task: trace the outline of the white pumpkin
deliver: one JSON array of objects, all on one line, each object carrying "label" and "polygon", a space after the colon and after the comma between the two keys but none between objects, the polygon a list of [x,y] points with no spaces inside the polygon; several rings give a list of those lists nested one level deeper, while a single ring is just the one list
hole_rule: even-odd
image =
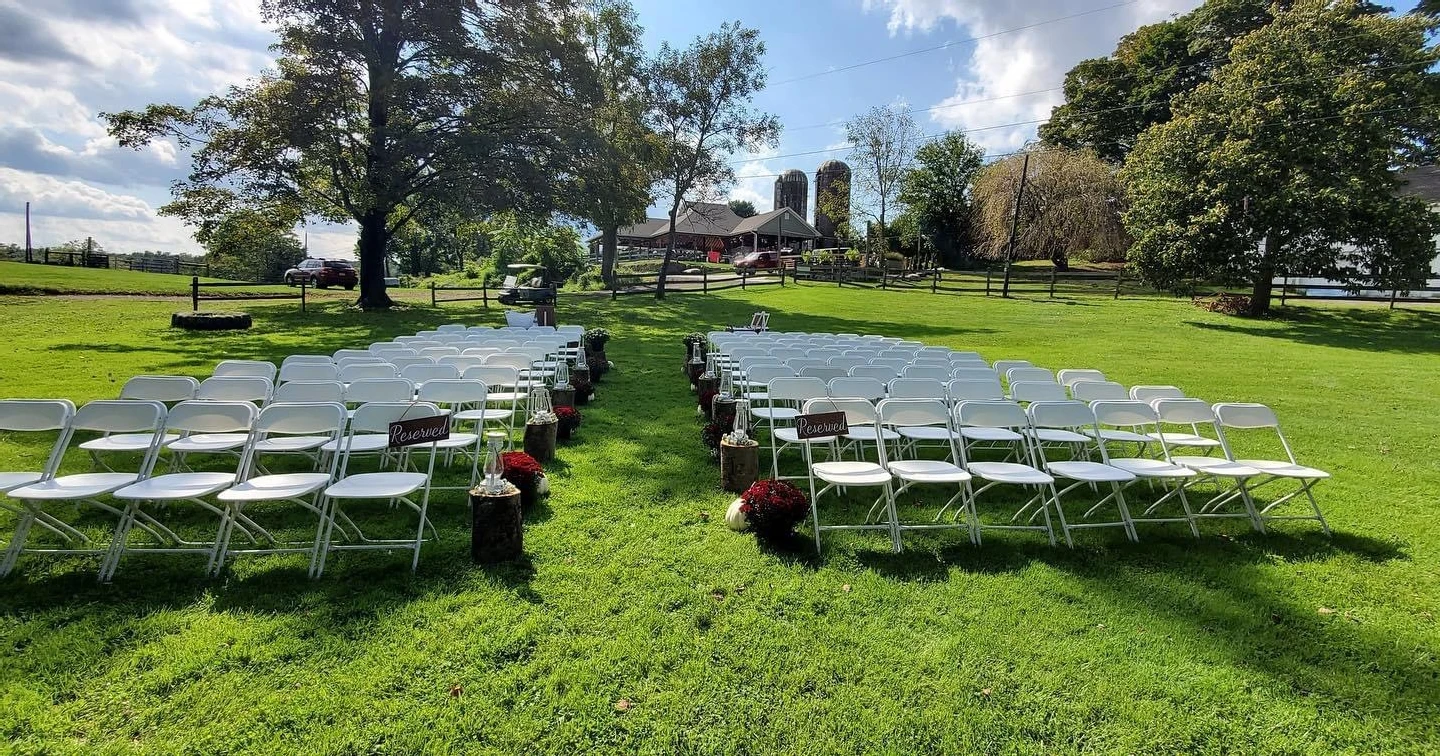
[{"label": "white pumpkin", "polygon": [[540,475],[536,484],[536,491],[537,495],[544,496],[550,494],[550,485],[547,476]]},{"label": "white pumpkin", "polygon": [[745,514],[741,509],[743,503],[743,499],[737,497],[730,505],[726,513],[726,522],[727,526],[736,531],[744,531],[748,526],[748,522]]}]

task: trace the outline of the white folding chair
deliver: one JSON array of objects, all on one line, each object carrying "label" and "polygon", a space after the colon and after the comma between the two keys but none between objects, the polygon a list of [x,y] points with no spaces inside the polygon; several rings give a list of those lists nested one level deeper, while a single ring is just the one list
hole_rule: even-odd
[{"label": "white folding chair", "polygon": [[273,394],[274,386],[269,378],[250,376],[252,377],[213,377],[201,382],[195,396],[195,400],[208,401],[244,401],[260,404],[268,402]]},{"label": "white folding chair", "polygon": [[[1299,463],[1291,445],[1283,433],[1275,413],[1266,405],[1249,403],[1219,403],[1213,408],[1218,420],[1218,432],[1226,458],[1244,466],[1260,470],[1263,479],[1243,490],[1246,494],[1272,482],[1288,481],[1298,485],[1295,490],[1267,504],[1257,512],[1261,525],[1270,520],[1316,519],[1327,536],[1332,534],[1313,494],[1313,487],[1320,481],[1331,477],[1328,472]],[[1233,431],[1272,430],[1286,455],[1284,460],[1237,458],[1232,443]],[[1303,493],[1313,510],[1313,515],[1271,515],[1272,510]]]},{"label": "white folding chair", "polygon": [[[64,504],[87,505],[120,519],[125,515],[122,510],[100,499],[106,495],[149,476],[158,458],[167,412],[165,405],[155,400],[102,400],[88,403],[75,412],[64,435],[66,448],[78,431],[149,438],[150,442],[131,472],[112,470],[66,475],[57,474],[64,453],[52,454],[51,465],[38,481],[11,490],[5,495],[21,504],[23,510],[17,518],[16,529],[0,567],[0,576],[9,574],[22,554],[80,554],[109,556],[109,547],[101,548],[77,529],[62,522],[51,508]],[[30,530],[38,522],[61,538],[61,546],[27,547]]]},{"label": "white folding chair", "polygon": [[[69,424],[76,411],[73,403],[67,400],[36,400],[9,399],[0,401],[0,431],[9,434],[35,434],[54,435],[50,450],[42,466],[38,469],[11,471],[0,471],[0,507],[21,516],[25,510],[6,501],[3,496],[6,492],[42,481],[54,476],[58,470],[70,436]],[[68,536],[67,526],[47,514],[37,514],[36,523],[62,537]]]},{"label": "white folding chair", "polygon": [[516,368],[499,365],[484,365],[467,369],[462,376],[465,380],[480,380],[487,386],[486,405],[483,409],[482,418],[485,423],[495,422],[497,429],[503,429],[507,435],[507,448],[513,448],[513,431],[520,404],[527,396]]},{"label": "white folding chair", "polygon": [[452,365],[430,364],[432,365],[412,365],[401,371],[401,378],[414,383],[417,389],[423,388],[423,384],[429,380],[458,379],[460,374],[456,367]]},{"label": "white folding chair", "polygon": [[283,383],[291,381],[337,381],[341,379],[337,365],[326,363],[306,363],[293,363],[282,366],[279,376],[279,381]]},{"label": "white folding chair", "polygon": [[398,357],[388,360],[398,372],[403,372],[405,369],[416,366],[427,366],[436,364],[433,359],[426,357],[415,356],[413,357]]},{"label": "white folding chair", "polygon": [[[237,457],[249,438],[249,426],[242,429],[223,431],[201,431],[191,430],[183,432],[180,437],[165,443],[163,448],[171,452],[169,471],[174,472],[188,472],[189,468],[186,463],[187,454],[232,454]],[[268,403],[272,395],[272,385],[269,379],[261,377],[230,377],[226,378],[211,378],[201,383],[195,401],[227,403],[244,402],[258,405]],[[168,424],[167,431],[182,431],[182,427],[173,420]]]},{"label": "white folding chair", "polygon": [[[1064,401],[1069,398],[1060,384],[1050,381],[1019,381],[1010,383],[1010,396],[1013,401],[1023,403],[1042,401]],[[1013,375],[1016,371],[1011,371]]]},{"label": "white folding chair", "polygon": [[1022,382],[1046,382],[1058,384],[1053,373],[1045,368],[1027,367],[1011,368],[1004,373],[1006,385],[1010,386]]},{"label": "white folding chair", "polygon": [[388,354],[383,353],[362,357],[347,357],[337,360],[335,364],[339,369],[343,378],[346,371],[357,367],[384,365],[390,365]]},{"label": "white folding chair", "polygon": [[998,376],[1006,376],[1009,370],[1016,368],[1033,367],[1032,363],[1026,360],[998,360],[992,363],[992,368]]},{"label": "white folding chair", "polygon": [[374,363],[354,364],[348,365],[341,369],[340,382],[346,384],[361,380],[384,379],[393,379],[399,377],[399,373],[395,366],[387,362],[372,362]]},{"label": "white folding chair", "polygon": [[357,349],[342,348],[332,353],[332,359],[338,364],[342,359],[353,358],[365,358],[373,355],[368,348],[363,350]]},{"label": "white folding chair", "polygon": [[388,403],[410,401],[415,396],[415,385],[405,378],[390,378],[388,379],[374,379],[358,380],[345,387],[343,402],[349,405],[358,406],[372,402]]},{"label": "white folding chair", "polygon": [[[451,429],[449,438],[434,443],[435,451],[444,452],[446,464],[451,464],[457,452],[463,460],[470,461],[470,476],[467,484],[460,486],[440,487],[432,486],[432,490],[469,490],[476,485],[484,452],[483,439],[486,416],[487,388],[483,381],[471,379],[435,379],[426,382],[418,391],[418,401],[431,403],[450,412]],[[461,425],[466,422],[474,422],[474,432],[464,432]]]},{"label": "white folding chair", "polygon": [[267,361],[249,360],[226,360],[219,363],[213,372],[211,377],[257,377],[264,378],[273,383],[277,374],[277,368],[275,364]]},{"label": "white folding chair", "polygon": [[[1074,451],[1069,459],[1050,461],[1044,444],[1035,444],[1038,466],[1056,479],[1071,481],[1070,485],[1058,490],[1052,487],[1053,502],[1068,544],[1073,545],[1071,530],[1104,527],[1121,527],[1130,541],[1138,540],[1122,490],[1137,479],[1134,474],[1122,469],[1081,457],[1099,456],[1098,442],[1077,430],[1096,427],[1095,417],[1088,405],[1077,401],[1035,401],[1027,409],[1034,435],[1044,431],[1063,431],[1078,439],[1081,448]],[[1096,502],[1081,516],[1081,522],[1071,521],[1064,513],[1062,498],[1081,487],[1096,488],[1108,485],[1111,492]],[[1119,520],[1094,522],[1087,520],[1097,511],[1111,502],[1116,508]],[[1097,447],[1086,449],[1085,445]]]},{"label": "white folding chair", "polygon": [[[206,571],[213,572],[218,559],[226,526],[226,511],[205,499],[235,484],[239,470],[237,465],[224,471],[189,471],[164,474],[143,479],[114,491],[113,498],[125,502],[125,508],[111,540],[111,547],[101,568],[100,579],[105,583],[110,581],[126,553],[186,553],[207,555]],[[232,434],[249,435],[258,412],[255,404],[247,401],[196,401],[179,403],[170,411],[166,423],[169,429],[182,432],[186,436],[227,436]],[[186,503],[218,517],[212,541],[188,541],[159,519],[160,514],[180,509],[181,503]],[[130,545],[129,536],[138,523],[146,525],[142,530],[155,538],[146,544]],[[242,526],[242,531],[252,538],[256,537]],[[152,510],[148,505],[161,505]]]},{"label": "white folding chair", "polygon": [[[838,459],[815,463],[812,452],[817,443],[803,444],[809,484],[813,532],[818,555],[820,553],[822,532],[832,530],[884,530],[890,533],[893,552],[901,551],[898,516],[895,505],[892,473],[884,466],[886,462],[884,445],[878,447],[879,463],[856,460]],[[820,499],[828,492],[838,489],[846,492],[851,488],[879,488],[881,493],[870,509],[863,524],[822,525],[819,517]],[[869,400],[823,398],[807,400],[802,408],[803,415],[836,412],[844,413],[848,422],[873,427],[877,421],[876,408]],[[887,521],[883,524],[873,521],[878,509]],[[826,485],[817,490],[816,482],[817,477]]]},{"label": "white folding chair", "polygon": [[791,369],[783,365],[757,365],[749,368],[745,371],[738,385],[742,396],[751,403],[752,416],[764,420],[764,415],[755,414],[757,410],[763,407],[769,403],[768,385],[773,379],[781,377],[792,377],[796,375]]},{"label": "white folding chair", "polygon": [[[428,464],[425,472],[409,472],[407,461],[413,446],[399,452],[400,462],[396,471],[349,474],[349,467],[360,438],[378,435],[388,438],[388,426],[395,421],[436,416],[440,409],[429,402],[412,403],[374,403],[361,406],[351,421],[351,430],[344,443],[345,451],[339,466],[338,480],[324,490],[325,523],[323,527],[315,576],[322,575],[330,552],[355,550],[376,550],[391,551],[404,548],[412,550],[412,572],[417,569],[426,528],[431,526],[428,520],[428,503],[436,453],[435,444],[429,444]],[[344,507],[347,503],[361,500],[387,500],[392,509],[401,503],[418,514],[418,524],[413,538],[368,538]],[[341,524],[351,539],[337,545],[333,540],[334,529]],[[417,491],[423,492],[418,504],[410,498]]]},{"label": "white folding chair", "polygon": [[[1017,403],[1002,401],[961,401],[954,410],[954,417],[959,426],[956,430],[969,439],[969,433],[985,431],[981,436],[1013,447],[1005,461],[987,461],[975,459],[965,443],[957,444],[963,467],[974,477],[985,483],[971,493],[970,502],[973,533],[976,544],[980,543],[982,529],[1029,530],[1044,531],[1052,546],[1057,544],[1049,513],[1054,496],[1054,477],[1035,467],[1036,457],[1030,443],[1030,436],[1023,432],[1030,427],[1028,415]],[[987,525],[979,519],[978,502],[981,494],[998,486],[1012,486],[1035,492],[1011,517],[1007,523]],[[1018,519],[1028,514],[1027,524],[1015,524]],[[1043,525],[1031,525],[1037,517],[1043,518]]]},{"label": "white folding chair", "polygon": [[[973,544],[974,535],[969,517],[969,499],[971,475],[959,466],[948,407],[942,399],[928,398],[890,398],[880,402],[877,408],[878,426],[907,439],[941,440],[946,453],[943,460],[922,459],[913,454],[906,454],[905,444],[897,444],[885,452],[885,468],[902,483],[894,492],[896,499],[916,484],[956,485],[958,490],[941,508],[930,524],[907,524],[899,520],[897,507],[897,528],[901,531],[913,529],[964,528]],[[950,524],[940,524],[946,511],[958,503],[959,507]]]},{"label": "white folding chair", "polygon": [[344,385],[338,381],[293,381],[276,386],[271,398],[271,403],[344,403]]},{"label": "white folding chair", "polygon": [[1103,382],[1107,380],[1102,371],[1090,369],[1061,369],[1056,374],[1056,380],[1067,389],[1071,389],[1078,382]]},{"label": "white folding chair", "polygon": [[779,454],[788,447],[816,443],[814,439],[800,439],[791,422],[808,400],[827,396],[827,385],[818,378],[802,377],[777,377],[770,381],[767,388],[769,406],[761,408],[758,413],[752,405],[752,417],[765,421],[769,432],[772,457],[772,477],[778,480],[794,479],[801,476],[782,476],[779,466]]},{"label": "white folding chair", "polygon": [[998,386],[1000,382],[999,373],[988,367],[956,367],[951,369],[950,378],[954,380],[981,381],[994,381]]},{"label": "white folding chair", "polygon": [[[1155,398],[1149,402],[1156,411],[1161,430],[1158,436],[1163,438],[1167,448],[1173,451],[1187,448],[1198,449],[1207,455],[1221,450],[1215,416],[1210,406],[1200,399],[1175,399]],[[1202,426],[1208,426],[1214,435],[1208,436],[1201,433]],[[1188,431],[1167,431],[1166,428],[1177,426],[1188,429]]]},{"label": "white folding chair", "polygon": [[334,364],[333,358],[327,355],[297,354],[293,354],[284,358],[282,362],[282,370],[284,365],[299,363],[326,364]]},{"label": "white folding chair", "polygon": [[968,379],[960,378],[952,380],[946,383],[946,397],[952,406],[961,401],[972,400],[1004,400],[1004,392],[998,379],[992,373],[989,377],[981,379]]},{"label": "white folding chair", "polygon": [[878,357],[870,359],[869,364],[887,367],[895,371],[897,375],[903,371],[910,363],[909,359],[905,358],[897,358]]},{"label": "white folding chair", "polygon": [[900,374],[902,378],[927,379],[942,381],[950,379],[952,370],[948,365],[924,365],[912,364],[903,369]]},{"label": "white folding chair", "polygon": [[[120,399],[125,400],[157,401],[167,405],[195,399],[200,383],[193,378],[180,376],[137,376],[128,380],[122,388]],[[144,453],[151,447],[155,439],[145,433],[105,433],[100,437],[82,442],[79,447],[91,456],[93,470],[111,470],[104,458],[112,453]],[[179,438],[179,434],[165,432],[161,440],[161,446]]]},{"label": "white folding chair", "polygon": [[866,364],[850,368],[848,372],[849,377],[858,377],[875,379],[887,384],[898,377],[898,371],[887,366]]},{"label": "white folding chair", "polygon": [[1071,395],[1075,400],[1088,402],[1101,401],[1123,401],[1129,398],[1128,393],[1122,385],[1116,382],[1104,381],[1099,382],[1085,381],[1078,381],[1068,385]]},{"label": "white folding chair", "polygon": [[943,401],[946,397],[945,379],[903,377],[888,381],[886,394],[887,398],[898,399],[934,399]]},{"label": "white folding chair", "polygon": [[1156,399],[1181,398],[1186,398],[1184,392],[1177,387],[1166,385],[1137,385],[1130,388],[1130,399],[1149,403]]},{"label": "white folding chair", "polygon": [[[1159,446],[1160,458],[1140,456],[1117,457],[1110,454],[1109,444],[1124,441],[1107,435],[1104,428],[1098,428],[1097,433],[1102,462],[1134,474],[1139,479],[1161,487],[1163,494],[1138,515],[1131,511],[1131,523],[1153,523],[1186,522],[1195,538],[1200,536],[1186,493],[1186,488],[1197,475],[1195,471],[1171,462],[1164,440],[1153,441]],[[1108,426],[1141,436],[1148,442],[1159,432],[1158,417],[1150,405],[1141,401],[1129,400],[1125,401],[1101,401],[1090,404],[1098,426]],[[1173,498],[1179,501],[1184,516],[1151,516]]]}]

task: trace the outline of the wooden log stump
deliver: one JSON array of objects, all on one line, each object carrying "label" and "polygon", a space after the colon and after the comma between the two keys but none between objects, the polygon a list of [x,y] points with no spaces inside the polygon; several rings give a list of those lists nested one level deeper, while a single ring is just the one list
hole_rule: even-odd
[{"label": "wooden log stump", "polygon": [[478,564],[492,564],[517,559],[523,555],[523,517],[520,490],[506,482],[506,491],[496,495],[487,494],[482,487],[473,488],[469,493],[472,513],[472,535],[471,552],[472,560]]},{"label": "wooden log stump", "polygon": [[572,385],[584,385],[593,383],[594,377],[590,369],[577,369],[571,369],[571,379]]},{"label": "wooden log stump", "polygon": [[722,438],[720,449],[720,468],[722,489],[728,492],[743,493],[759,479],[759,444],[753,440],[741,445],[732,445],[728,438]]},{"label": "wooden log stump", "polygon": [[686,364],[688,377],[693,388],[698,382],[700,376],[704,373],[705,365],[702,361],[701,363],[692,362]]},{"label": "wooden log stump", "polygon": [[714,422],[720,423],[728,434],[733,424],[735,409],[735,399],[731,397],[724,397],[717,395],[712,403],[709,417]]},{"label": "wooden log stump", "polygon": [[551,402],[554,407],[574,407],[576,398],[576,390],[573,386],[566,388],[551,388]]},{"label": "wooden log stump", "polygon": [[557,443],[558,421],[553,420],[546,423],[526,423],[524,435],[523,450],[541,464],[551,461],[554,457]]},{"label": "wooden log stump", "polygon": [[712,394],[718,390],[718,378],[700,378],[697,383],[697,400],[702,402],[699,406],[708,420],[711,416],[711,407],[706,405],[703,401],[707,394]]}]

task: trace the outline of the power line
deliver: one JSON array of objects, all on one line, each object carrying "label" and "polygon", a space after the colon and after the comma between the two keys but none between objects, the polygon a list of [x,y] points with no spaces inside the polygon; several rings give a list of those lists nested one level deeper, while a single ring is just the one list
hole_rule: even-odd
[{"label": "power line", "polygon": [[777,86],[816,78],[876,64],[973,43],[1029,29],[1083,17],[1118,8],[1136,4],[1141,0],[1126,0],[1117,3],[1072,14],[956,41],[948,42],[935,46],[870,60],[804,75],[776,82],[771,86]]}]

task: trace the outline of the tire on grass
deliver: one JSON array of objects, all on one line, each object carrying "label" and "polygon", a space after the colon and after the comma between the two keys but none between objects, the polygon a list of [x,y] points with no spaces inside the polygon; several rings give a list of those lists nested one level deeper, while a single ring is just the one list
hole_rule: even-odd
[{"label": "tire on grass", "polygon": [[172,314],[171,327],[195,331],[244,330],[252,327],[252,318],[248,313],[236,312],[191,312],[183,311]]}]

